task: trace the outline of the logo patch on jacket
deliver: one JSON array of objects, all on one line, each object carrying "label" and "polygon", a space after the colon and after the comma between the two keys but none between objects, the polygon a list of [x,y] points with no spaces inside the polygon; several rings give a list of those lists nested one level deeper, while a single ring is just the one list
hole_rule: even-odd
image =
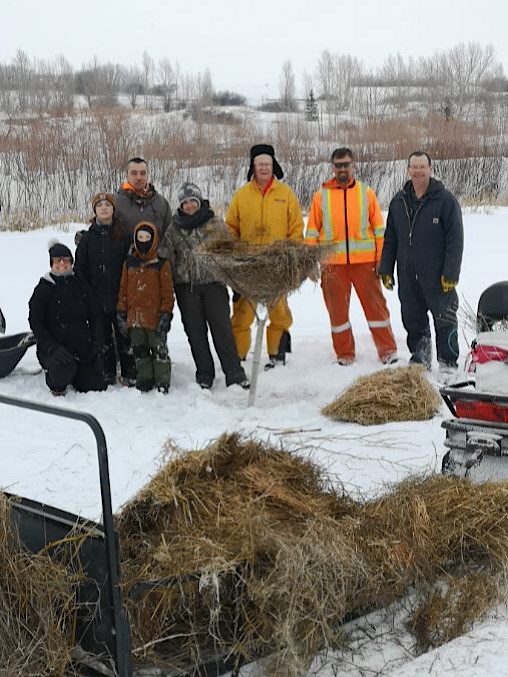
[{"label": "logo patch on jacket", "polygon": [[439,219],[438,217],[434,217],[432,222],[434,223],[432,224],[437,224],[439,223]]},{"label": "logo patch on jacket", "polygon": [[279,198],[274,198],[274,202],[282,203],[285,204],[287,200]]}]

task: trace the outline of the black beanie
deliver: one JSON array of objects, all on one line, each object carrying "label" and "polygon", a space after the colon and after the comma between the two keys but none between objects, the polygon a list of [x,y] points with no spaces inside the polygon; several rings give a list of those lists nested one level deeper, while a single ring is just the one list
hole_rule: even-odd
[{"label": "black beanie", "polygon": [[72,263],[74,263],[74,259],[72,254],[69,248],[65,245],[57,241],[53,240],[54,241],[50,241],[48,249],[49,249],[50,266],[52,263],[53,259],[59,257],[63,257],[70,258]]},{"label": "black beanie", "polygon": [[276,159],[273,146],[268,144],[258,144],[251,147],[250,152],[250,164],[247,176],[247,180],[250,180],[254,172],[254,158],[263,154],[269,155],[273,161],[273,174],[279,180],[283,178],[284,174],[282,169]]}]

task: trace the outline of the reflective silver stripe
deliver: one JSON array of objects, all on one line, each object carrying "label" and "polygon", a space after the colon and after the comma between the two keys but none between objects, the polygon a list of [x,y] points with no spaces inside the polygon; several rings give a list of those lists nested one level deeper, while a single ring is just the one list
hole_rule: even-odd
[{"label": "reflective silver stripe", "polygon": [[368,326],[371,328],[376,328],[389,327],[390,325],[390,321],[388,318],[387,320],[381,321],[382,320],[376,321],[368,321]]},{"label": "reflective silver stripe", "polygon": [[349,329],[351,329],[351,325],[349,321],[339,326],[332,326],[331,329],[332,333],[340,333]]},{"label": "reflective silver stripe", "polygon": [[[376,248],[375,242],[374,240],[362,241],[355,241],[349,240],[349,252],[356,251],[368,252],[370,251],[374,252]],[[347,250],[345,241],[340,241],[338,242],[331,243],[330,248],[333,253],[346,253]]]},{"label": "reflective silver stripe", "polygon": [[365,240],[369,237],[367,231],[369,223],[368,218],[368,203],[367,186],[361,182],[358,181],[359,191],[359,198],[360,202],[359,207],[359,212],[360,219],[359,219],[361,231],[361,238]]},{"label": "reflective silver stripe", "polygon": [[331,190],[327,189],[322,189],[322,212],[323,216],[324,240],[329,241],[333,240],[332,210],[331,201]]}]

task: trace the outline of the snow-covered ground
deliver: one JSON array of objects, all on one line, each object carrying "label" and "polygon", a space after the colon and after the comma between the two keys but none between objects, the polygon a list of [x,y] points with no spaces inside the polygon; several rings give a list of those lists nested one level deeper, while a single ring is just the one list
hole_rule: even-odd
[{"label": "snow-covered ground", "polygon": [[[211,391],[203,391],[194,383],[194,366],[178,313],[168,338],[173,367],[171,392],[166,396],[155,392],[144,394],[117,385],[102,393],[79,394],[73,391],[57,403],[48,391],[42,374],[26,374],[38,367],[34,348],[30,348],[16,370],[0,382],[0,393],[93,413],[104,428],[108,444],[114,510],[144,485],[162,461],[165,441],[171,440],[183,448],[198,449],[224,431],[240,431],[310,449],[315,459],[332,472],[348,491],[370,496],[383,491],[387,483],[399,481],[411,473],[440,468],[444,435],[440,426],[447,413],[444,406],[440,416],[426,423],[401,423],[370,427],[334,423],[320,416],[320,407],[329,402],[355,378],[380,368],[361,308],[353,298],[351,316],[357,344],[357,362],[347,369],[334,364],[328,318],[319,287],[308,281],[290,300],[294,321],[292,333],[294,351],[286,367],[260,373],[256,406],[247,409],[247,393],[235,387],[227,389],[218,362],[216,383]],[[100,519],[100,497],[94,437],[85,425],[0,405],[1,444],[0,487],[6,491],[40,500],[93,519]],[[508,614],[498,608],[496,616],[478,624],[469,635],[413,660],[408,637],[390,640],[390,621],[374,624],[384,637],[362,642],[362,657],[351,657],[349,662],[314,667],[320,676],[392,674],[407,676],[425,674],[508,675]],[[40,230],[28,233],[0,232],[3,263],[0,273],[0,305],[6,318],[8,334],[27,330],[28,300],[40,276],[49,269],[47,241],[55,236],[73,248],[74,226],[68,231]],[[465,252],[458,296],[474,308],[482,291],[491,284],[507,277],[508,208],[465,213]],[[400,355],[408,357],[397,294],[386,292]],[[461,339],[461,365],[466,356],[473,331],[467,327]],[[394,619],[399,632],[403,622]]]}]

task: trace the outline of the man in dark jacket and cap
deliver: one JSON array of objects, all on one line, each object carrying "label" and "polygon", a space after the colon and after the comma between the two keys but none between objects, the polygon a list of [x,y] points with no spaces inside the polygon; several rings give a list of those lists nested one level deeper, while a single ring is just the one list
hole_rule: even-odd
[{"label": "man in dark jacket and cap", "polygon": [[135,157],[129,160],[127,164],[126,179],[117,193],[115,203],[116,215],[127,227],[132,237],[135,227],[140,221],[146,221],[155,224],[160,239],[163,235],[171,221],[171,210],[165,197],[158,193],[149,181],[147,163],[143,158]]},{"label": "man in dark jacket and cap", "polygon": [[429,310],[433,316],[436,338],[437,357],[440,371],[446,381],[455,373],[459,354],[457,313],[458,297],[455,289],[459,280],[463,249],[463,225],[460,205],[452,193],[444,188],[442,182],[432,178],[431,158],[424,151],[415,151],[410,155],[408,163],[409,180],[390,202],[379,273],[385,287],[390,290],[394,287],[394,266],[397,261],[398,288],[403,323],[407,333],[407,344],[411,353],[411,362],[424,364],[430,370],[432,358],[431,336],[428,317]]},{"label": "man in dark jacket and cap", "polygon": [[[248,183],[239,189],[233,197],[226,214],[225,221],[234,237],[252,244],[271,244],[277,240],[288,239],[303,241],[303,221],[300,206],[294,193],[287,184],[280,182],[283,176],[283,171],[276,159],[273,146],[266,144],[257,144],[250,149],[250,164],[247,176]],[[283,296],[269,314],[270,323],[267,329],[267,344],[269,360],[265,368],[271,368],[278,364],[285,364],[286,353],[291,352],[290,330],[292,319],[286,296]],[[241,296],[234,304],[232,322],[237,348],[241,359],[245,359],[249,350],[251,341],[251,326],[255,316],[253,303]]]}]

